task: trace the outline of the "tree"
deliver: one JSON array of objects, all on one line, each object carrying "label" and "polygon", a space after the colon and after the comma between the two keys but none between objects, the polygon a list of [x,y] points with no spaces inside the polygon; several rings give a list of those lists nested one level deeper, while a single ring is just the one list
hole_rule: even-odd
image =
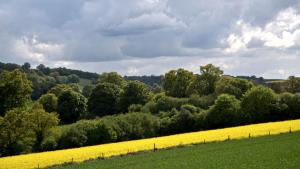
[{"label": "tree", "polygon": [[300,93],[297,93],[293,95],[292,98],[285,98],[285,101],[288,106],[288,110],[291,111],[288,113],[292,116],[291,117],[295,119],[296,118],[300,118]]},{"label": "tree", "polygon": [[300,92],[300,78],[294,76],[290,76],[287,81],[287,90],[292,93]]},{"label": "tree", "polygon": [[217,99],[214,104],[208,111],[207,117],[206,118],[207,124],[209,128],[220,128],[232,126],[239,124],[240,110],[240,101],[235,98],[234,96],[226,94],[221,94]]},{"label": "tree", "polygon": [[88,104],[88,108],[89,112],[93,114],[95,116],[101,116],[114,114],[118,112],[120,108],[119,107],[120,98],[121,94],[122,91],[120,87],[114,84],[110,83],[99,83],[93,91],[89,99]]},{"label": "tree", "polygon": [[108,72],[110,73],[105,72],[103,73],[99,76],[98,82],[101,83],[111,83],[121,87],[125,85],[126,83],[125,79],[120,75],[116,72]]},{"label": "tree", "polygon": [[[295,113],[295,109],[293,108],[298,107],[298,106],[300,102],[297,103],[297,99],[295,99],[294,94],[286,92],[282,93],[280,93],[279,96],[279,101],[280,105],[282,108],[282,110],[284,118],[282,120],[290,118],[295,118],[294,113]],[[299,108],[298,110],[300,110]],[[299,107],[300,109],[300,106]],[[296,111],[297,113],[297,110]]]},{"label": "tree", "polygon": [[4,115],[4,112],[13,108],[17,107],[21,107],[25,105],[30,99],[31,94],[32,90],[31,86],[32,86],[31,82],[27,79],[25,74],[18,70],[11,71],[13,72],[3,71],[0,75],[0,115]]},{"label": "tree", "polygon": [[276,105],[277,99],[277,97],[273,90],[262,86],[256,86],[247,91],[244,96],[241,103],[241,106],[246,118],[252,123],[260,122],[264,122],[271,118],[271,114],[274,109]]},{"label": "tree", "polygon": [[65,91],[59,96],[58,101],[58,110],[59,116],[62,122],[65,123],[71,123],[75,122],[85,115],[87,110],[87,99],[82,95],[81,94],[71,90],[66,90],[68,91]]},{"label": "tree", "polygon": [[207,90],[205,94],[210,94],[214,92],[215,88],[215,84],[219,78],[220,78],[223,73],[223,72],[220,68],[215,66],[211,64],[208,64],[204,66],[200,66],[200,72],[201,74],[199,79],[203,80],[207,86]]},{"label": "tree", "polygon": [[92,92],[95,87],[95,85],[87,85],[85,86],[84,86],[82,90],[82,94],[86,97],[89,98]]},{"label": "tree", "polygon": [[213,66],[215,65],[209,64],[205,66],[200,66],[200,75],[195,75],[195,77],[191,83],[188,89],[188,91],[189,95],[196,94],[201,96],[206,95],[213,94],[215,91],[215,87],[216,83],[223,73],[223,71],[218,67]]},{"label": "tree", "polygon": [[46,75],[50,75],[48,74],[52,71],[51,70],[50,68],[45,66],[46,65],[41,64],[36,67],[37,69],[38,70],[44,74]]},{"label": "tree", "polygon": [[32,124],[28,115],[28,113],[25,109],[21,108],[14,108],[16,109],[9,110],[5,115],[0,121],[0,153],[2,156],[15,155],[20,153],[29,152],[30,152],[35,141],[35,137],[31,127]]},{"label": "tree", "polygon": [[57,125],[58,125],[59,121],[58,116],[55,112],[49,113],[45,112],[42,105],[36,104],[32,107],[32,108],[29,113],[29,119],[31,123],[31,127],[36,137],[36,143],[34,147],[35,150],[39,150],[42,148],[40,147],[42,142],[45,137],[47,131],[51,128]]},{"label": "tree", "polygon": [[253,83],[247,80],[236,78],[235,78],[228,76],[222,76],[216,83],[216,88],[215,90],[217,94],[227,93],[228,94],[233,95],[237,98],[241,98],[244,93],[248,90],[253,87]]},{"label": "tree", "polygon": [[68,83],[79,83],[80,80],[78,76],[74,74],[70,74],[72,75],[67,76],[68,80]]},{"label": "tree", "polygon": [[164,79],[163,86],[166,93],[166,95],[175,97],[179,97],[179,98],[188,96],[188,88],[192,81],[193,81],[194,77],[193,73],[188,71],[181,68],[181,69],[176,70],[172,70],[165,74]]},{"label": "tree", "polygon": [[148,86],[141,82],[137,81],[131,81],[125,86],[124,91],[121,97],[121,106],[123,110],[123,111],[127,112],[128,111],[128,107],[133,104],[140,104],[142,105],[146,103],[149,99],[150,91],[148,87]]},{"label": "tree", "polygon": [[292,101],[289,106],[290,110],[291,110],[291,114],[292,118],[300,118],[300,93],[295,93],[297,94],[294,94]]},{"label": "tree", "polygon": [[208,90],[209,86],[207,85],[209,85],[200,75],[196,74],[195,77],[188,87],[187,91],[188,93],[188,95],[197,95],[202,96],[207,95],[209,94]]},{"label": "tree", "polygon": [[173,133],[180,133],[185,132],[192,131],[196,130],[196,125],[198,118],[196,117],[199,110],[195,107],[191,105],[187,104],[181,106],[180,111],[174,111],[176,112],[174,116],[171,118],[172,122],[170,128],[170,130],[173,130]]},{"label": "tree", "polygon": [[157,132],[159,125],[159,120],[156,116],[146,113],[137,112],[133,112],[131,113],[121,114],[115,117],[114,119],[110,119],[110,123],[114,122],[115,121],[118,132],[118,138],[121,140],[127,140],[144,138],[151,137],[155,136]]},{"label": "tree", "polygon": [[52,77],[48,76],[40,75],[35,71],[30,71],[30,73],[27,73],[27,78],[31,81],[33,85],[32,87],[33,91],[31,97],[33,100],[37,100],[40,96],[48,92],[49,89],[56,85],[56,80]]},{"label": "tree", "polygon": [[30,63],[26,62],[22,65],[22,69],[25,71],[26,71],[30,70],[31,66]]},{"label": "tree", "polygon": [[48,93],[52,93],[56,95],[58,98],[59,96],[59,95],[65,91],[70,90],[80,93],[80,90],[78,85],[74,84],[59,84],[55,86],[48,91]]},{"label": "tree", "polygon": [[55,94],[49,93],[42,95],[39,100],[39,103],[42,104],[42,105],[46,112],[56,112],[57,110],[58,99]]}]

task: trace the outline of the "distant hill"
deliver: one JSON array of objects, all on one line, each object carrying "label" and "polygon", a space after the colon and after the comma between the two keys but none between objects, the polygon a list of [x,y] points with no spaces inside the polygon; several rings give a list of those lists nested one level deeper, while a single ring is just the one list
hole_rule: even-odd
[{"label": "distant hill", "polygon": [[[31,68],[29,63],[23,65],[19,65],[14,63],[4,63],[0,62],[0,72],[4,70],[11,71],[15,69],[20,69],[24,70],[27,74],[30,80],[33,82],[34,88],[39,88],[38,90],[32,93],[37,93],[36,96],[34,94],[33,98],[38,98],[42,94],[46,92],[49,88],[58,83],[73,83],[75,82],[70,82],[69,78],[74,75],[78,77],[78,83],[81,89],[85,86],[91,84],[95,84],[98,78],[99,78],[99,74],[80,70],[65,68],[66,67],[51,68],[46,66],[42,64],[39,65],[35,68]],[[272,88],[276,91],[280,91],[283,85],[282,83],[286,80],[278,79],[266,79],[262,77],[250,76],[235,76],[238,78],[246,79],[251,81],[257,84],[265,85]],[[143,75],[141,76],[123,76],[127,80],[135,80],[143,82],[151,87],[155,87],[156,85],[163,86],[163,75]],[[54,78],[56,82],[50,82]]]},{"label": "distant hill", "polygon": [[123,77],[127,80],[135,80],[140,81],[148,85],[153,87],[156,84],[162,86],[162,82],[163,78],[162,74],[161,76],[150,75],[150,76],[143,75],[145,76],[125,76]]}]

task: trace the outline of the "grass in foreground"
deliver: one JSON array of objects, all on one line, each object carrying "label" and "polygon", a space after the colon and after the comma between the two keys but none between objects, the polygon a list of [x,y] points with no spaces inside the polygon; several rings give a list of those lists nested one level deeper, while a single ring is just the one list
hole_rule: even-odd
[{"label": "grass in foreground", "polygon": [[180,169],[184,168],[197,169],[285,169],[300,168],[300,132],[294,132],[296,133],[284,134],[239,140],[235,140],[227,142],[222,142],[210,143],[171,149],[134,155],[130,155],[122,157],[117,157],[104,160],[96,160],[83,163],[53,167],[52,169],[132,169]]}]

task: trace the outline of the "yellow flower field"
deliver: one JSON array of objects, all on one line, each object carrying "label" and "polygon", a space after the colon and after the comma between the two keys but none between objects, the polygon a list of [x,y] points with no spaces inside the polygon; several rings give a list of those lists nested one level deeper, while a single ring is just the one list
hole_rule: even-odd
[{"label": "yellow flower field", "polygon": [[151,150],[155,148],[158,149],[166,148],[181,145],[186,145],[196,143],[219,141],[230,139],[238,139],[248,137],[255,137],[264,135],[284,133],[292,131],[300,131],[300,120],[292,120],[290,121],[274,122],[235,127],[222,129],[203,131],[160,137],[145,139],[114,143],[78,148],[69,149],[23,155],[0,158],[0,169],[23,169],[40,168],[70,162],[80,162],[101,157],[108,157],[125,154],[132,152]]}]

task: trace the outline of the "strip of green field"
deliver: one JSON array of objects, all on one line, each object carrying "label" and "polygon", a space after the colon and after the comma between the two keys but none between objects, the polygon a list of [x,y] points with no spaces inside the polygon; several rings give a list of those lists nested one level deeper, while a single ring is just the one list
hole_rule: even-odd
[{"label": "strip of green field", "polygon": [[194,169],[293,169],[300,168],[300,132],[294,132],[296,133],[285,134],[240,140],[194,145],[180,148],[176,148],[134,155],[130,155],[103,160],[96,160],[78,164],[66,165],[54,167],[53,169],[132,169],[181,169],[185,168]]}]

